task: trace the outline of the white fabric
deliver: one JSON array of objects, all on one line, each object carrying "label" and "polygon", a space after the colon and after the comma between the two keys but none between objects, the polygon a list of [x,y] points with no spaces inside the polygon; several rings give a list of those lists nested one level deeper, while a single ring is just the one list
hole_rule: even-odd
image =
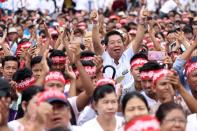
[{"label": "white fabric", "polygon": [[194,0],[194,3],[193,0],[189,0],[189,9],[192,11],[197,12],[197,0]]},{"label": "white fabric", "polygon": [[18,120],[14,120],[9,122],[8,123],[8,127],[9,127],[11,131],[21,131],[25,128],[24,127],[21,123],[20,124]]},{"label": "white fabric", "polygon": [[55,6],[53,1],[51,0],[42,0],[39,5],[40,11],[45,14],[48,10],[49,14],[50,14],[54,13],[55,9]]},{"label": "white fabric", "polygon": [[152,11],[155,12],[157,8],[157,5],[159,1],[157,0],[147,0],[147,9],[148,11]]},{"label": "white fabric", "polygon": [[173,10],[177,7],[177,4],[173,1],[175,0],[169,0],[165,2],[161,8],[160,11],[166,14]]},{"label": "white fabric", "polygon": [[[124,86],[132,82],[134,82],[133,76],[131,75],[130,70],[130,60],[131,58],[134,54],[132,49],[131,48],[127,48],[129,49],[125,50],[119,60],[119,64],[117,65],[114,63],[114,59],[110,56],[108,52],[106,51],[102,54],[103,62],[103,64],[104,66],[109,65],[113,66],[116,70],[116,72],[115,79],[122,76],[125,76],[123,81],[121,82],[123,86]],[[113,73],[113,70],[109,68],[108,70],[108,68],[105,70],[104,77],[111,78]]]},{"label": "white fabric", "polygon": [[3,3],[2,4],[2,8],[5,9],[16,11],[17,9],[17,5],[15,1],[16,0],[8,0]]},{"label": "white fabric", "polygon": [[[104,131],[100,125],[97,120],[97,117],[89,121],[82,125],[82,131]],[[122,117],[116,116],[115,115],[116,121],[116,126],[115,131],[120,131],[118,130],[122,127],[124,120]]]},{"label": "white fabric", "polygon": [[25,8],[28,10],[35,10],[33,11],[38,10],[40,2],[40,0],[32,0],[34,1],[30,0],[26,0],[25,4]]},{"label": "white fabric", "polygon": [[186,131],[196,131],[197,129],[197,114],[195,113],[196,114],[192,114],[187,117],[187,120]]},{"label": "white fabric", "polygon": [[96,117],[96,111],[95,113],[94,108],[93,110],[91,106],[86,106],[82,112],[80,114],[77,121],[77,125],[81,126],[82,125],[86,122]]},{"label": "white fabric", "polygon": [[153,99],[146,95],[147,94],[143,91],[139,92],[144,96],[148,103],[149,107],[151,107],[157,104],[157,102]]},{"label": "white fabric", "polygon": [[68,98],[68,100],[70,104],[71,105],[75,115],[76,121],[78,119],[79,113],[76,103],[77,99],[77,96],[73,97]]}]

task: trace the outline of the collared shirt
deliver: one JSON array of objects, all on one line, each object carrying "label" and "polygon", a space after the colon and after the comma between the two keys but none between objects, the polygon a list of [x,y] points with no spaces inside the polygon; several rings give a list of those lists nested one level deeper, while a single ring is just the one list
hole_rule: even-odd
[{"label": "collared shirt", "polygon": [[[119,77],[125,76],[124,77],[124,78],[122,82],[121,82],[123,86],[128,84],[133,81],[134,82],[133,76],[131,75],[130,70],[130,60],[131,58],[134,54],[133,50],[130,48],[129,48],[125,50],[119,60],[119,64],[117,65],[115,64],[114,59],[110,56],[108,52],[106,51],[102,54],[103,62],[103,66],[109,65],[113,66],[116,70],[115,80]],[[111,78],[112,78],[113,70],[109,68],[108,70],[108,68],[105,70],[104,77]]]}]

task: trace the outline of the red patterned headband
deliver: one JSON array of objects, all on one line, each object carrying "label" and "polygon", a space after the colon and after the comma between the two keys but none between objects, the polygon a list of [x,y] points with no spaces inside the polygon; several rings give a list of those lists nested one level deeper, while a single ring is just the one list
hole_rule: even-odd
[{"label": "red patterned headband", "polygon": [[52,80],[56,80],[62,82],[64,84],[65,84],[65,80],[63,75],[62,74],[62,73],[56,71],[52,71],[50,72],[49,72],[45,78],[45,82],[51,81]]},{"label": "red patterned headband", "polygon": [[152,80],[154,73],[154,71],[152,70],[150,71],[142,71],[140,74],[141,81],[142,80],[151,79]]},{"label": "red patterned headband", "polygon": [[88,60],[86,61],[90,60],[93,60],[94,58],[94,56],[90,56],[88,57],[82,57],[81,60]]},{"label": "red patterned headband", "polygon": [[153,116],[139,116],[141,117],[137,117],[133,119],[125,125],[124,131],[160,131],[160,125],[158,120]]},{"label": "red patterned headband", "polygon": [[153,48],[154,46],[153,42],[150,42],[146,44],[148,48]]},{"label": "red patterned headband", "polygon": [[196,69],[197,69],[197,62],[193,62],[195,63],[188,63],[186,66],[186,76],[187,76],[193,71]]},{"label": "red patterned headband", "polygon": [[45,101],[52,99],[56,99],[61,100],[66,102],[67,100],[66,95],[65,97],[64,93],[60,92],[60,91],[54,88],[49,88],[43,92],[41,92],[38,96],[38,101],[37,99],[38,104]]},{"label": "red patterned headband", "polygon": [[33,77],[29,78],[28,78],[24,80],[19,83],[18,82],[16,87],[18,91],[22,91],[26,89],[35,83],[35,78]]},{"label": "red patterned headband", "polygon": [[103,78],[101,79],[96,82],[96,87],[105,85],[110,84],[114,86],[115,88],[115,81],[112,79],[107,78]]},{"label": "red patterned headband", "polygon": [[[85,71],[87,72],[90,77],[91,77],[96,75],[96,66],[91,67],[93,66],[84,66]],[[79,76],[79,73],[77,69],[75,72],[76,76]]]},{"label": "red patterned headband", "polygon": [[153,84],[155,85],[158,80],[162,77],[169,74],[173,75],[174,74],[173,71],[166,69],[162,69],[155,71],[153,78]]},{"label": "red patterned headband", "polygon": [[55,56],[51,58],[53,64],[54,63],[60,63],[65,64],[66,60],[67,59],[63,56]]},{"label": "red patterned headband", "polygon": [[147,59],[140,58],[138,58],[134,60],[131,62],[131,68],[136,67],[134,66],[138,66],[138,67],[142,66],[149,61],[145,60]]}]

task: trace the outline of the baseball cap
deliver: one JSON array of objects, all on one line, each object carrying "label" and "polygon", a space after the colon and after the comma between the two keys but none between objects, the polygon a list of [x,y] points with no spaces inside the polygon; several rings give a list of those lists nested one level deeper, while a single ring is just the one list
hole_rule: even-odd
[{"label": "baseball cap", "polygon": [[56,89],[52,88],[51,88],[47,90],[46,90],[39,94],[38,99],[38,103],[46,101],[45,102],[51,103],[56,102],[60,102],[66,105],[68,105],[68,102],[66,96],[64,95],[65,94]]},{"label": "baseball cap", "polygon": [[9,82],[1,78],[0,79],[0,97],[4,97],[10,95],[11,89],[11,87],[9,83],[7,83]]}]

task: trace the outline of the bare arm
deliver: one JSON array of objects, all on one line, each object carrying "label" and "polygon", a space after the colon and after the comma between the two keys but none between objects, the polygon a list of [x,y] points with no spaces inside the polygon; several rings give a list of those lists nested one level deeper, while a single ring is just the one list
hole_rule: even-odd
[{"label": "bare arm", "polygon": [[145,30],[145,26],[144,28],[145,24],[145,17],[144,19],[145,16],[143,14],[144,10],[144,6],[140,12],[139,21],[139,23],[137,29],[137,33],[135,38],[134,39],[129,45],[129,47],[133,49],[134,53],[137,53],[139,50],[144,36]]},{"label": "bare arm", "polygon": [[97,12],[95,11],[94,10],[91,14],[91,16],[90,16],[93,22],[92,38],[93,45],[96,55],[102,55],[104,51],[104,49],[101,44],[100,36],[99,31],[98,16]]}]

